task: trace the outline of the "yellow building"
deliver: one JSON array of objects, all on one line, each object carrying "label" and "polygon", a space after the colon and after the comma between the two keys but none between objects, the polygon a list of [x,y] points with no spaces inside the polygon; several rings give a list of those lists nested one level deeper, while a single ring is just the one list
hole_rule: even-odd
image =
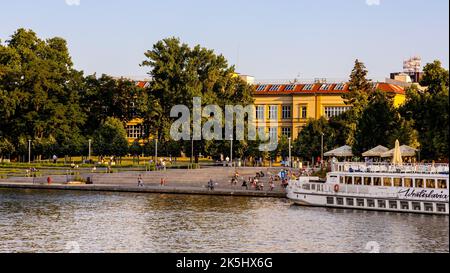
[{"label": "yellow building", "polygon": [[[277,136],[284,135],[288,137],[297,138],[299,132],[307,123],[309,119],[318,119],[322,117],[330,118],[341,114],[351,109],[351,106],[346,105],[342,95],[348,91],[348,85],[344,83],[316,83],[312,84],[259,84],[255,85],[254,97],[255,99],[256,115],[257,124],[265,124],[269,127],[271,121],[277,120],[278,126]],[[374,83],[372,88],[395,94],[395,105],[399,107],[406,99],[404,90],[401,86],[385,83]]]}]

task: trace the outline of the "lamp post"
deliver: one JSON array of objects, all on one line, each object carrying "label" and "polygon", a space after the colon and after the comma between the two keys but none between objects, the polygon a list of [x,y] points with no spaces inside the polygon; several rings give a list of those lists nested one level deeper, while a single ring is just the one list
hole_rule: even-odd
[{"label": "lamp post", "polygon": [[28,163],[31,164],[31,140],[28,140]]},{"label": "lamp post", "polygon": [[324,159],[323,161],[324,153],[324,133],[321,133],[321,166],[323,166],[323,165]]},{"label": "lamp post", "polygon": [[158,159],[158,140],[156,137],[155,142],[155,164],[157,163]]},{"label": "lamp post", "polygon": [[92,141],[90,138],[89,140],[88,143],[89,141],[88,152],[88,160],[90,164],[91,161],[91,147]]},{"label": "lamp post", "polygon": [[230,138],[231,136],[230,140],[231,138],[230,153],[230,157],[231,167],[233,167],[233,137],[231,134]]},{"label": "lamp post", "polygon": [[292,148],[291,144],[292,138],[290,137],[288,138],[289,142],[289,167],[292,168],[292,150],[291,150]]},{"label": "lamp post", "polygon": [[191,167],[193,167],[194,161],[194,157],[193,159],[194,153],[194,137],[192,137],[191,146],[191,161],[190,159],[191,163]]}]

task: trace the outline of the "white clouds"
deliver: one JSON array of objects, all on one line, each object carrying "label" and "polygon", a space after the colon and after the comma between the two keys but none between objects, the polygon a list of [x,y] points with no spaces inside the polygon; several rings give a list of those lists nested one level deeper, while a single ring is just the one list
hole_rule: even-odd
[{"label": "white clouds", "polygon": [[381,4],[381,0],[366,0],[366,4],[369,6],[379,6]]},{"label": "white clouds", "polygon": [[65,0],[65,3],[70,6],[79,6],[81,4],[81,0]]}]

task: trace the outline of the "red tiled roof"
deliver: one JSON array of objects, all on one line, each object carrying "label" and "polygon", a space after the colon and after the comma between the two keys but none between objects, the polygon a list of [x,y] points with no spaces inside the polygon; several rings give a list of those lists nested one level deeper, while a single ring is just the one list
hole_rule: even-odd
[{"label": "red tiled roof", "polygon": [[[286,94],[341,94],[345,93],[349,91],[348,84],[344,84],[334,83],[330,84],[321,83],[317,83],[313,84],[259,84],[255,85],[254,95],[263,94],[271,94],[275,95]],[[373,88],[383,91],[398,94],[405,94],[405,91],[403,87],[397,85],[385,83],[375,83]]]}]

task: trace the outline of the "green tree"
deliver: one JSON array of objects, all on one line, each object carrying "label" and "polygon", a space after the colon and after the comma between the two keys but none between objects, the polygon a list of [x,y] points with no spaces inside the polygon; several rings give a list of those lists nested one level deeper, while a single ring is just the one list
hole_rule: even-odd
[{"label": "green tree", "polygon": [[427,86],[426,92],[422,92],[413,86],[407,90],[407,102],[401,107],[400,111],[402,115],[418,133],[418,138],[420,143],[421,159],[432,160],[448,161],[449,155],[448,140],[449,130],[448,132],[449,120],[449,78],[448,71],[441,67],[440,61],[435,61],[425,66],[424,71],[424,75],[421,81],[421,85]]},{"label": "green tree", "polygon": [[110,117],[106,119],[106,120],[94,134],[93,145],[94,153],[99,156],[116,156],[121,157],[127,155],[128,151],[128,143],[126,133],[122,121],[115,118]]}]

